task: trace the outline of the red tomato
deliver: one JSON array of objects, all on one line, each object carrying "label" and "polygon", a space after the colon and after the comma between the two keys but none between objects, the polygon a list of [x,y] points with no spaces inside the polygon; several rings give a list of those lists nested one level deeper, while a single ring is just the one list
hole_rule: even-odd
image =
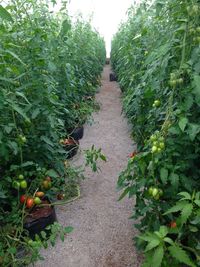
[{"label": "red tomato", "polygon": [[26,198],[26,195],[21,195],[20,198],[20,203],[23,204],[26,200],[27,196]]},{"label": "red tomato", "polygon": [[176,221],[172,221],[171,223],[170,221],[170,228],[176,228],[177,226]]},{"label": "red tomato", "polygon": [[32,208],[34,204],[34,199],[32,198],[27,198],[26,205],[27,208]]}]

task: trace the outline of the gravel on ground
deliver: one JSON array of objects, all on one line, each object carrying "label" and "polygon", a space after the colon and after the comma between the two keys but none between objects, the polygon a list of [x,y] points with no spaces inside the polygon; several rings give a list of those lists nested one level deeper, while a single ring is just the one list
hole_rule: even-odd
[{"label": "gravel on ground", "polygon": [[[35,264],[36,267],[122,267],[137,267],[141,266],[141,260],[134,246],[133,237],[138,233],[133,226],[133,220],[129,219],[131,215],[135,200],[126,198],[122,201],[118,201],[121,192],[118,192],[116,188],[118,176],[120,172],[126,166],[128,156],[134,149],[133,142],[130,137],[129,127],[126,120],[121,113],[122,112],[120,88],[116,82],[109,82],[110,66],[106,64],[102,76],[102,85],[99,92],[95,97],[101,106],[100,111],[94,114],[94,123],[90,126],[86,124],[84,138],[79,142],[82,150],[89,148],[94,144],[97,148],[101,148],[107,159],[106,163],[100,163],[101,172],[93,173],[88,167],[86,171],[86,178],[81,184],[81,198],[70,204],[56,208],[58,220],[61,224],[74,227],[74,231],[63,242],[59,240],[54,247],[41,252],[46,261],[41,261]],[[78,154],[73,160],[77,164],[81,164],[82,160],[82,155]]]}]

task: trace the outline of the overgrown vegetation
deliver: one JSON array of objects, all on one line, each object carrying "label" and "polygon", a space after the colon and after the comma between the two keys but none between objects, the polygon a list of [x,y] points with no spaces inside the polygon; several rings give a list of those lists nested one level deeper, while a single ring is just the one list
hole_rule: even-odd
[{"label": "overgrown vegetation", "polygon": [[130,158],[126,169],[121,172],[117,185],[124,190],[121,199],[127,194],[131,197],[136,197],[136,201],[133,218],[140,222],[135,226],[142,232],[137,239],[137,245],[144,250],[145,256],[144,267],[161,266],[165,267],[174,266],[200,266],[200,203],[199,199],[200,191],[199,175],[200,139],[200,3],[196,0],[159,0],[149,4],[145,1],[137,8],[130,8],[128,14],[128,21],[122,24],[112,43],[112,66],[117,75],[123,94],[124,111],[133,127],[133,138],[137,144],[137,150]]},{"label": "overgrown vegetation", "polygon": [[[79,19],[73,24],[67,13],[66,1],[63,1],[62,7],[59,13],[55,14],[49,11],[49,7],[46,0],[10,0],[7,6],[0,5],[0,88],[0,203],[0,266],[21,266],[37,260],[39,256],[38,250],[41,245],[48,246],[39,239],[31,242],[23,227],[24,219],[34,205],[40,204],[40,199],[36,195],[40,189],[51,198],[52,194],[66,187],[80,176],[79,170],[73,168],[66,160],[67,152],[63,146],[62,138],[67,138],[73,129],[84,124],[97,106],[94,99],[95,92],[100,83],[100,75],[105,59],[105,48],[104,41],[97,32],[92,29],[89,23]],[[51,227],[52,233],[50,241],[54,242],[56,232],[63,239],[65,233],[69,232],[72,228],[62,228],[57,223]],[[19,251],[20,247],[25,248],[25,255],[19,258]],[[52,5],[56,2],[52,0]]]}]

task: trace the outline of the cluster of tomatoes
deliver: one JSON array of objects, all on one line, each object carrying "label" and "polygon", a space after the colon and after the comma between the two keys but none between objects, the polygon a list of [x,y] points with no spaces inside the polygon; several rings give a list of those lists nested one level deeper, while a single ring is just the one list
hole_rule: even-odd
[{"label": "cluster of tomatoes", "polygon": [[25,203],[26,207],[26,208],[30,209],[31,208],[35,205],[37,205],[41,204],[42,200],[40,199],[44,196],[44,192],[36,192],[32,198],[32,196],[22,195],[20,197],[20,203],[23,204]]},{"label": "cluster of tomatoes", "polygon": [[163,190],[159,188],[155,187],[150,187],[148,190],[149,195],[153,197],[155,200],[159,200],[162,195],[163,197]]},{"label": "cluster of tomatoes", "polygon": [[165,148],[164,138],[162,135],[161,137],[159,131],[156,131],[150,138],[151,143],[152,145],[151,152],[154,153],[158,153],[162,152]]},{"label": "cluster of tomatoes", "polygon": [[160,100],[155,100],[152,106],[155,107],[159,107],[161,103]]},{"label": "cluster of tomatoes", "polygon": [[12,184],[12,187],[18,190],[21,188],[22,189],[26,189],[27,187],[27,181],[25,180],[23,175],[21,174],[19,175],[18,175],[17,179],[14,180]]},{"label": "cluster of tomatoes", "polygon": [[[21,195],[20,198],[20,202],[21,204],[25,204],[26,208],[30,209],[31,208],[35,205],[38,205],[42,203],[41,198],[43,198],[45,194],[45,193],[41,191],[37,191],[33,196],[29,196],[25,194]],[[50,189],[52,185],[51,181],[51,177],[47,176],[42,182],[41,187],[43,190],[48,190]],[[22,174],[18,176],[18,179],[22,179],[21,182],[16,181],[16,180],[13,182],[15,186],[17,182],[18,183],[19,183],[19,188],[17,183],[17,187],[18,188],[14,187],[15,189],[19,189],[20,187],[24,189],[28,188],[27,187],[27,182],[24,179],[24,177]],[[24,184],[24,180],[26,182],[26,184]],[[21,187],[21,183],[22,183],[22,187]]]},{"label": "cluster of tomatoes", "polygon": [[178,85],[182,85],[184,81],[183,79],[179,73],[174,73],[174,72],[170,74],[170,78],[169,85],[174,88]]},{"label": "cluster of tomatoes", "polygon": [[195,4],[194,5],[188,6],[187,9],[188,15],[191,17],[198,15],[200,10],[199,5]]}]

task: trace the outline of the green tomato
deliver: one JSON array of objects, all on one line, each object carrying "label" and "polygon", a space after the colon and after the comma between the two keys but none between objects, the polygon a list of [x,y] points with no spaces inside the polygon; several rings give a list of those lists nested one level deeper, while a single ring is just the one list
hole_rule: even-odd
[{"label": "green tomato", "polygon": [[157,137],[155,135],[151,135],[150,140],[151,142],[156,141]]},{"label": "green tomato", "polygon": [[159,153],[163,150],[159,147],[157,149],[158,154]]},{"label": "green tomato", "polygon": [[157,188],[153,188],[152,192],[152,196],[155,198],[158,194],[159,192]]},{"label": "green tomato", "polygon": [[153,103],[152,107],[156,107],[155,103]]},{"label": "green tomato", "polygon": [[177,78],[177,84],[179,84],[179,85],[183,84],[183,78],[179,78],[178,80]]},{"label": "green tomato", "polygon": [[19,180],[23,180],[24,178],[24,177],[21,173],[18,177]]},{"label": "green tomato", "polygon": [[160,100],[155,100],[154,103],[156,107],[159,107],[161,103]]},{"label": "green tomato", "polygon": [[158,141],[154,141],[153,144],[153,146],[157,146],[158,145]]},{"label": "green tomato", "polygon": [[158,146],[153,146],[151,151],[153,152],[151,153],[156,153],[158,148],[156,147]]},{"label": "green tomato", "polygon": [[159,141],[161,142],[165,142],[163,141],[165,140],[163,136],[161,136],[160,138],[159,136]]},{"label": "green tomato", "polygon": [[200,27],[199,25],[196,29],[197,32],[200,33]]},{"label": "green tomato", "polygon": [[170,80],[169,84],[170,84],[171,87],[175,87],[177,84],[177,80]]},{"label": "green tomato", "polygon": [[17,181],[13,181],[12,186],[14,188],[18,190],[20,187],[20,183]]},{"label": "green tomato", "polygon": [[22,180],[20,183],[20,187],[23,189],[26,189],[27,188],[27,184],[26,180]]},{"label": "green tomato", "polygon": [[160,148],[163,149],[165,148],[165,146],[164,142],[160,142],[159,145]]},{"label": "green tomato", "polygon": [[34,199],[34,203],[38,205],[41,204],[42,201],[41,200],[39,197],[35,197]]},{"label": "green tomato", "polygon": [[152,195],[153,191],[153,187],[150,187],[148,190],[149,195]]}]

